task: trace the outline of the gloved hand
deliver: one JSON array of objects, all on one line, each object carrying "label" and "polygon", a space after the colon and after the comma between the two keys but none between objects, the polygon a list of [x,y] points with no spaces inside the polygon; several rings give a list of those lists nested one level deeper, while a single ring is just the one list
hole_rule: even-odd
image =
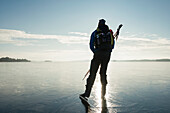
[{"label": "gloved hand", "polygon": [[119,31],[120,29],[120,28],[124,25],[120,24],[118,28]]}]

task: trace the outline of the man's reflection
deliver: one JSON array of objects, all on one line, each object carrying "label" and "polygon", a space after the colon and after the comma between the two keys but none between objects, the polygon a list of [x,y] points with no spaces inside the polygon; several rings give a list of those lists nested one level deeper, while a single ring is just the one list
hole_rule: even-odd
[{"label": "man's reflection", "polygon": [[[82,100],[81,101],[85,108],[85,111],[86,113],[94,113],[95,111],[98,111],[97,113],[107,113],[108,112],[108,109],[107,109],[107,102],[105,98],[103,98],[101,99],[101,104],[102,106],[101,107],[100,110],[99,109],[98,107],[94,108],[91,106],[88,103]],[[99,110],[99,111],[98,110]]]},{"label": "man's reflection", "polygon": [[108,111],[107,106],[107,102],[105,98],[102,98],[101,101],[101,106],[102,104],[101,109],[102,107],[101,112],[102,113],[107,113]]}]

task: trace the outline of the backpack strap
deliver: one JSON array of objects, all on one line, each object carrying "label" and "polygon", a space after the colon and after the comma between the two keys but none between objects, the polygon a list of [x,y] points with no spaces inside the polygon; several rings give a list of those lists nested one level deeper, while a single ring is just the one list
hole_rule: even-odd
[{"label": "backpack strap", "polygon": [[111,41],[111,42],[112,47],[114,43],[114,39],[113,32],[110,28]]}]

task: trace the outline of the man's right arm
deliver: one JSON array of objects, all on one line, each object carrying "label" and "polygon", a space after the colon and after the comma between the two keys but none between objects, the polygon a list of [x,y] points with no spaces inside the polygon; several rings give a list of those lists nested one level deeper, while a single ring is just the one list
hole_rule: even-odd
[{"label": "man's right arm", "polygon": [[110,28],[111,38],[111,44],[113,50],[114,48],[115,42],[115,38],[113,34],[113,32]]}]

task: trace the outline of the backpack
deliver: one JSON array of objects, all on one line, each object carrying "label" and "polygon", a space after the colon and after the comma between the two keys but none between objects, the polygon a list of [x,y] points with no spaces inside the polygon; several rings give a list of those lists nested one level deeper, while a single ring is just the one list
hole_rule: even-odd
[{"label": "backpack", "polygon": [[94,45],[96,49],[105,50],[103,51],[111,50],[112,49],[111,40],[112,40],[111,37],[112,34],[111,34],[110,30],[108,30],[104,32],[102,30],[98,29],[97,30],[97,31],[95,35]]}]

